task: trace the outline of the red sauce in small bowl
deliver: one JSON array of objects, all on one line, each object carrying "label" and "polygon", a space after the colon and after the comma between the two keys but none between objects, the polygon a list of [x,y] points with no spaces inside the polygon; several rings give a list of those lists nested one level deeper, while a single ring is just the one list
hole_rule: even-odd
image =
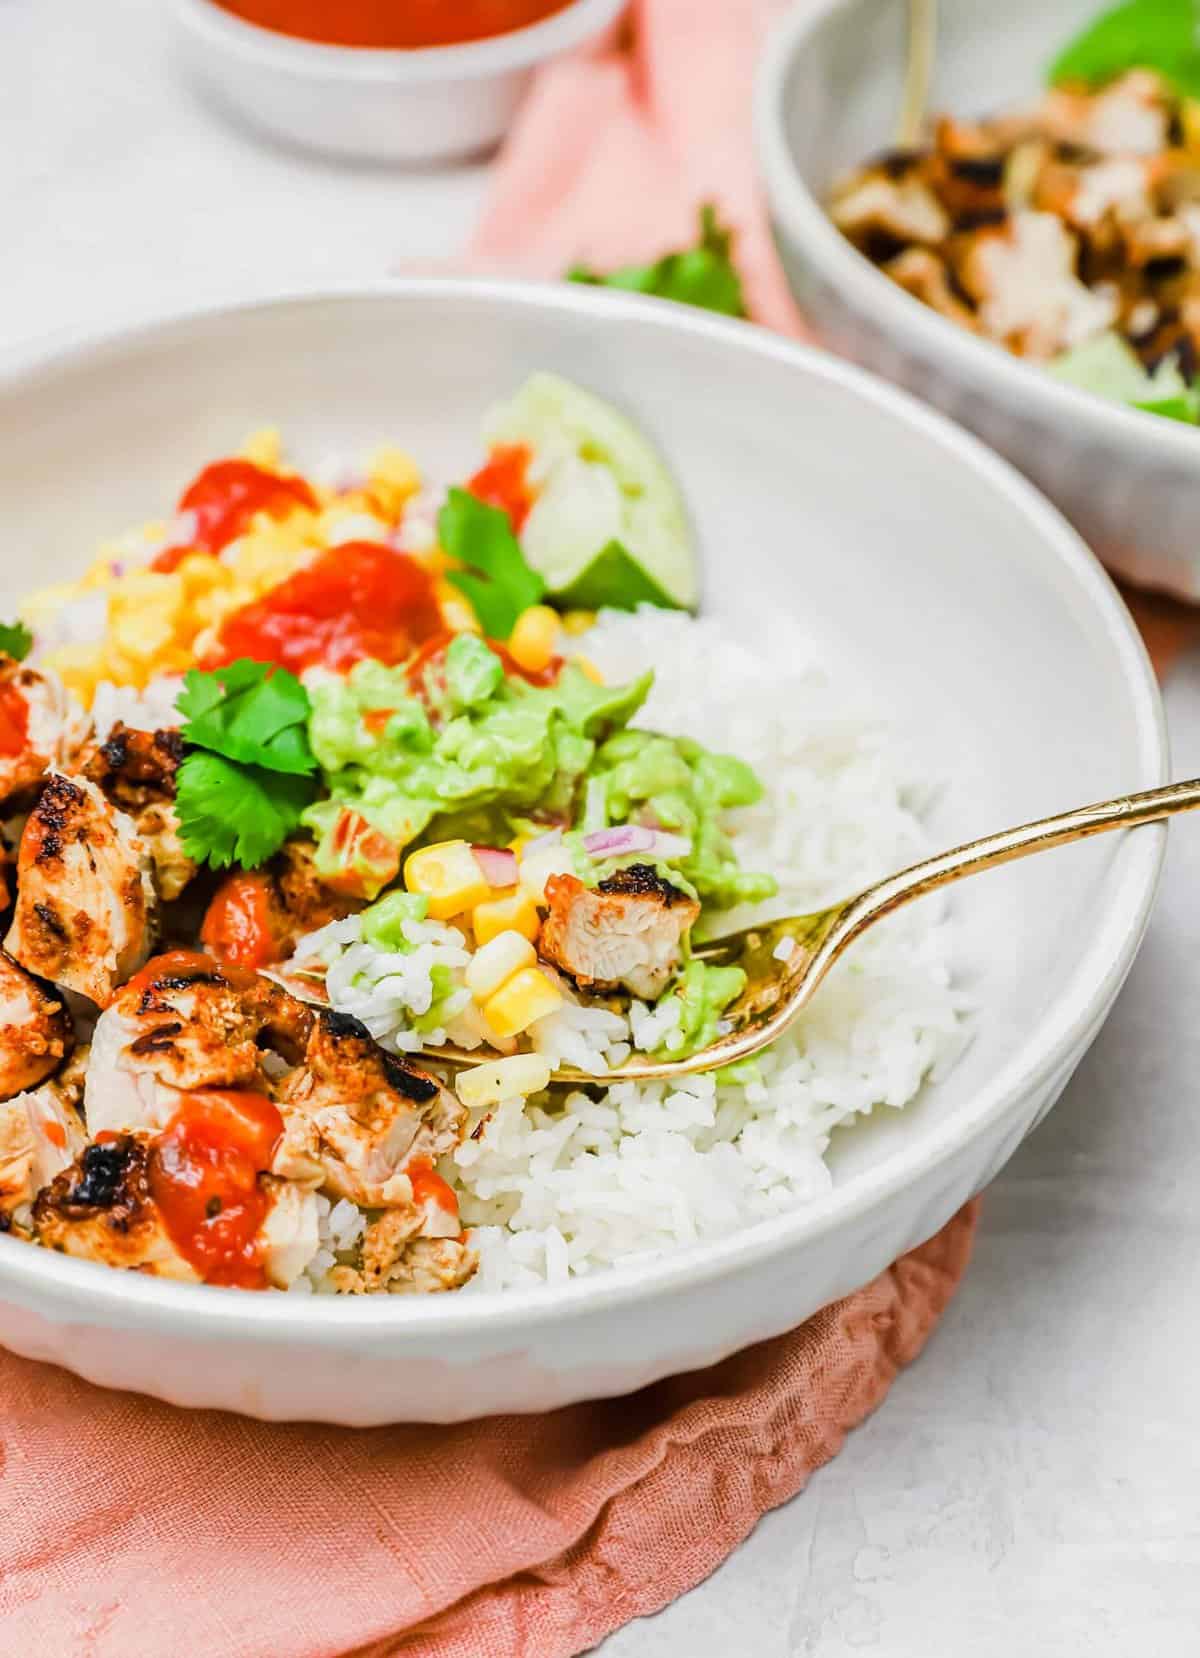
[{"label": "red sauce in small bowl", "polygon": [[524,28],[566,9],[573,0],[336,0],[215,0],[216,5],[246,21],[281,34],[323,44],[361,48],[412,49],[455,45],[489,38]]}]

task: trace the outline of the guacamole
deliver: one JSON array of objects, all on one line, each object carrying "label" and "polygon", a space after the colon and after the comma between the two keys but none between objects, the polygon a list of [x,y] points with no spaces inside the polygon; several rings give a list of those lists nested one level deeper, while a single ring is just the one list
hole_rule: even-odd
[{"label": "guacamole", "polygon": [[318,837],[317,869],[326,879],[344,874],[349,851],[337,825],[353,812],[399,851],[421,838],[462,838],[498,846],[552,824],[571,830],[567,838],[580,878],[593,885],[628,859],[589,858],[583,839],[590,832],[631,822],[651,826],[687,842],[687,851],[660,860],[664,877],[718,909],[771,896],[777,888],[770,876],[742,871],[720,815],[761,798],[762,786],[750,767],[734,757],[709,753],[699,742],[628,728],[652,687],[651,671],[624,686],[598,686],[578,665],[567,663],[553,685],[535,685],[506,671],[502,657],[475,634],[462,633],[423,669],[415,689],[411,671],[364,660],[346,676],[309,675],[309,740],[330,795],[306,809],[303,821]]}]

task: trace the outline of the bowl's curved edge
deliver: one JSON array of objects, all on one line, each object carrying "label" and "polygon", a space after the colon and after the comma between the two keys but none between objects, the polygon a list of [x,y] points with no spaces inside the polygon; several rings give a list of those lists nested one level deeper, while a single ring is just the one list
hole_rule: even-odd
[{"label": "bowl's curved edge", "polygon": [[[898,1152],[809,1211],[771,1218],[723,1240],[637,1267],[617,1267],[571,1284],[455,1297],[353,1299],[248,1297],[241,1292],[126,1275],[0,1238],[0,1282],[30,1296],[40,1285],[53,1290],[66,1316],[107,1317],[115,1324],[153,1314],[160,1330],[249,1342],[342,1345],[350,1334],[363,1348],[393,1346],[406,1332],[503,1334],[650,1299],[665,1290],[714,1282],[810,1240],[825,1236],[956,1156],[962,1148],[1055,1074],[1085,1042],[1131,966],[1150,916],[1165,849],[1165,825],[1153,823],[1122,839],[1112,866],[1113,902],[1077,969],[1045,1011],[1041,1024],[961,1114],[932,1134],[922,1152]],[[1168,754],[1162,702],[1142,640],[1108,576],[1066,519],[1008,464],[946,417],[893,386],[830,355],[752,326],[638,296],[552,284],[479,279],[399,279],[298,290],[269,299],[200,305],[96,336],[65,330],[14,355],[0,369],[0,395],[36,378],[119,353],[135,340],[184,331],[202,320],[274,309],[385,300],[416,304],[433,299],[631,318],[794,365],[809,378],[838,384],[910,423],[1016,505],[1058,560],[1099,621],[1112,649],[1115,668],[1130,694],[1142,775],[1130,781],[1147,788],[1166,779]]]}]

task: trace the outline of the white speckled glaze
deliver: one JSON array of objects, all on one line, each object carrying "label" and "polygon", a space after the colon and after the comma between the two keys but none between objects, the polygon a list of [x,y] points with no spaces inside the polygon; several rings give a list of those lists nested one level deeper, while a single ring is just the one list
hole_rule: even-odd
[{"label": "white speckled glaze", "polygon": [[306,41],[260,28],[206,0],[171,0],[171,17],[178,56],[210,98],[244,122],[289,145],[354,160],[382,163],[427,163],[476,154],[495,146],[505,133],[538,65],[599,36],[624,8],[628,0],[578,0],[542,22],[507,34],[456,46],[403,50],[345,48]]},{"label": "white speckled glaze", "polygon": [[[924,397],[972,430],[1012,461],[1056,502],[1111,568],[1136,581],[1200,599],[1200,431],[1121,407],[1068,387],[942,318],[884,277],[836,230],[821,203],[837,175],[893,143],[904,67],[907,0],[802,0],[773,36],[761,67],[756,96],[756,140],[780,253],[798,301],[824,344]],[[1097,8],[1095,0],[942,0],[931,108],[968,116],[1028,101],[1035,95],[1055,51]]]},{"label": "white speckled glaze", "polygon": [[[457,475],[477,457],[480,409],[536,366],[564,372],[627,407],[657,440],[680,478],[700,531],[705,606],[749,625],[769,605],[793,610],[879,691],[914,749],[917,770],[946,778],[930,827],[944,844],[1057,808],[1161,781],[1167,763],[1158,694],[1139,640],[1105,574],[1066,523],[1005,464],[932,411],[842,363],[750,328],[645,300],[561,286],[412,282],[199,313],[53,349],[14,365],[0,383],[0,499],[10,556],[0,573],[0,604],[7,610],[24,587],[78,570],[98,536],[147,517],[203,462],[267,420],[280,424],[299,459],[361,449],[385,436],[410,446],[435,475]],[[184,1286],[108,1271],[0,1237],[0,1341],[17,1352],[58,1362],[109,1386],[266,1417],[362,1424],[536,1410],[633,1389],[788,1329],[925,1239],[992,1177],[1055,1098],[1099,1026],[1134,957],[1153,899],[1165,832],[1156,826],[1009,867],[959,888],[960,976],[980,1004],[973,1041],[958,1063],[905,1112],[880,1115],[835,1138],[829,1197],[714,1245],[559,1287],[501,1295],[317,1300]]]}]

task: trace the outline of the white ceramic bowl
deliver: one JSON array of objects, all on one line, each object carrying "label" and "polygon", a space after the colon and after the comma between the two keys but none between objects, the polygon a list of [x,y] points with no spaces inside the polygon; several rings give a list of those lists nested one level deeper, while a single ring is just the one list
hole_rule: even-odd
[{"label": "white ceramic bowl", "polygon": [[[781,255],[798,301],[825,344],[936,403],[1003,453],[1052,497],[1111,567],[1137,581],[1200,599],[1200,431],[1115,405],[1056,382],[1044,372],[967,333],[902,291],[840,235],[822,205],[837,175],[893,143],[905,57],[906,0],[803,0],[774,36],[762,63],[756,94],[757,145]],[[1096,9],[1096,0],[945,0],[941,7],[931,108],[968,116],[1027,101],[1035,94],[1053,54]]]},{"label": "white ceramic bowl", "polygon": [[418,50],[357,49],[312,43],[255,26],[205,0],[172,0],[171,12],[177,49],[189,71],[210,97],[240,119],[286,143],[348,159],[400,163],[424,163],[471,155],[492,147],[504,136],[536,66],[601,34],[623,10],[627,0],[577,0],[540,23],[477,42]]},{"label": "white ceramic bowl", "polygon": [[[58,349],[12,369],[0,383],[0,509],[12,557],[0,575],[0,614],[9,613],[21,588],[80,570],[98,536],[146,518],[203,462],[267,421],[280,423],[299,461],[367,447],[387,435],[413,449],[435,476],[456,477],[477,460],[480,410],[537,366],[562,372],[625,406],[659,442],[682,483],[702,539],[704,606],[746,627],[774,607],[796,612],[880,692],[923,765],[948,780],[930,826],[942,844],[1164,778],[1165,752],[1159,697],[1140,642],[1101,568],[1060,516],[1005,464],[934,412],[849,366],[753,328],[657,302],[563,286],[413,282],[190,315]],[[1057,1095],[1098,1028],[1133,958],[1151,907],[1164,836],[1157,825],[1009,867],[957,889],[961,979],[980,1004],[975,1039],[956,1066],[903,1113],[887,1112],[835,1137],[831,1195],[714,1245],[558,1287],[496,1295],[318,1300],[174,1284],[108,1270],[0,1237],[0,1342],[108,1385],[268,1417],[368,1423],[547,1409],[582,1397],[620,1394],[790,1328],[927,1237],[993,1176]]]}]

